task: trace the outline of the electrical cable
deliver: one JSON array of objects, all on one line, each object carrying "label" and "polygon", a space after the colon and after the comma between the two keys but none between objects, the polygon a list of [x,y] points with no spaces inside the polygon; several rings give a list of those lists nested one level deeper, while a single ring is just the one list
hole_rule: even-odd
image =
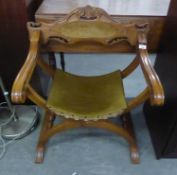
[{"label": "electrical cable", "polygon": [[[15,142],[20,136],[18,136],[18,135],[11,140],[7,142],[6,143],[2,135],[2,127],[4,127],[10,123],[15,117],[15,107],[12,107],[12,111],[7,107],[9,106],[3,106],[8,103],[7,102],[3,102],[1,103],[0,104],[0,110],[2,109],[6,109],[10,111],[11,113],[9,119],[8,119],[4,122],[1,124],[0,125],[0,147],[2,150],[0,152],[0,161],[3,158],[6,152],[6,147],[10,144]],[[35,108],[35,113],[36,117],[38,113],[38,110],[36,106]],[[25,130],[28,128],[23,129]]]}]

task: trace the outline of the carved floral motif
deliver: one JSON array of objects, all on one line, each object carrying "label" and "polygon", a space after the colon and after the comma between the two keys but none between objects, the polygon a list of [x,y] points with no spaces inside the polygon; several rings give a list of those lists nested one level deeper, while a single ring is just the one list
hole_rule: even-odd
[{"label": "carved floral motif", "polygon": [[107,12],[100,8],[94,7],[87,5],[88,6],[78,8],[74,10],[68,15],[66,16],[65,20],[69,21],[78,20],[99,20],[104,19],[109,21],[113,21],[113,20],[109,15]]},{"label": "carved floral motif", "polygon": [[148,24],[143,24],[139,25],[132,23],[125,24],[125,23],[114,21],[110,15],[107,12],[100,8],[94,7],[87,5],[87,6],[78,8],[69,13],[62,21],[56,21],[50,24],[43,23],[38,27],[41,29],[42,37],[42,42],[45,44],[50,41],[54,41],[63,44],[75,44],[81,42],[96,42],[105,45],[112,45],[120,43],[125,41],[131,45],[131,46],[135,46],[137,43],[137,38],[138,32],[142,31],[146,31]]}]

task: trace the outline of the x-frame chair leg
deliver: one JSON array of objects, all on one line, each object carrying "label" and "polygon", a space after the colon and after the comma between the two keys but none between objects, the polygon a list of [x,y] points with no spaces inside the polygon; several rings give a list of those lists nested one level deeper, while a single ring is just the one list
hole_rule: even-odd
[{"label": "x-frame chair leg", "polygon": [[48,140],[44,140],[43,137],[48,130],[53,127],[53,122],[54,124],[55,117],[54,113],[50,112],[51,111],[46,111],[45,114],[43,123],[40,134],[39,139],[37,146],[36,157],[35,163],[42,163],[44,158],[45,146],[45,145],[47,141]]},{"label": "x-frame chair leg", "polygon": [[75,120],[71,119],[66,119],[61,123],[53,126],[53,122],[55,115],[49,111],[46,111],[45,118],[44,117],[43,127],[42,127],[37,147],[36,163],[42,163],[44,158],[45,145],[49,138],[50,138],[57,133],[70,129],[82,127],[91,127],[104,129],[108,131],[112,132],[122,137],[129,143],[130,149],[130,155],[132,162],[132,163],[136,164],[139,163],[139,159],[138,148],[136,142],[136,140],[130,116],[127,114],[121,117],[123,121],[123,127],[119,126],[108,120],[88,121]]},{"label": "x-frame chair leg", "polygon": [[133,139],[134,141],[134,143],[130,145],[130,155],[132,162],[132,163],[137,164],[140,162],[138,147],[137,145],[136,138],[134,130],[133,125],[131,118],[131,114],[129,113],[125,113],[127,114],[124,114],[121,116],[122,122],[123,129],[124,127]]}]

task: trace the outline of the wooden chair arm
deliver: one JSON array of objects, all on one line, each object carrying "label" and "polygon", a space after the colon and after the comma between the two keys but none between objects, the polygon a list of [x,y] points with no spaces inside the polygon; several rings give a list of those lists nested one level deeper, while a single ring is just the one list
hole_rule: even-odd
[{"label": "wooden chair arm", "polygon": [[164,91],[161,83],[160,80],[149,59],[148,53],[147,51],[146,38],[144,33],[140,33],[139,37],[138,54],[140,62],[141,67],[145,77],[147,83],[150,91],[150,101],[151,105],[163,105],[164,103]]},{"label": "wooden chair arm", "polygon": [[26,90],[32,75],[35,67],[37,63],[38,51],[38,46],[40,35],[40,30],[38,29],[31,29],[29,26],[29,28],[30,46],[28,54],[26,60],[18,74],[13,84],[12,89],[11,96],[11,100],[16,103],[24,103],[26,99],[27,93],[27,91]]}]

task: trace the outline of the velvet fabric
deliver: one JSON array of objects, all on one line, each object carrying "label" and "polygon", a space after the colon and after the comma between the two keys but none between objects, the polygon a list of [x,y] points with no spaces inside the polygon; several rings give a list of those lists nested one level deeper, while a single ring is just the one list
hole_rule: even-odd
[{"label": "velvet fabric", "polygon": [[65,117],[66,118],[78,119],[83,120],[92,120],[105,119],[111,117],[116,116],[124,112],[127,106],[124,93],[123,84],[121,77],[120,70],[105,75],[88,77],[90,76],[79,76],[64,72],[60,70],[56,70],[53,82],[51,86],[49,96],[47,102],[47,107],[49,108],[57,114]]}]

